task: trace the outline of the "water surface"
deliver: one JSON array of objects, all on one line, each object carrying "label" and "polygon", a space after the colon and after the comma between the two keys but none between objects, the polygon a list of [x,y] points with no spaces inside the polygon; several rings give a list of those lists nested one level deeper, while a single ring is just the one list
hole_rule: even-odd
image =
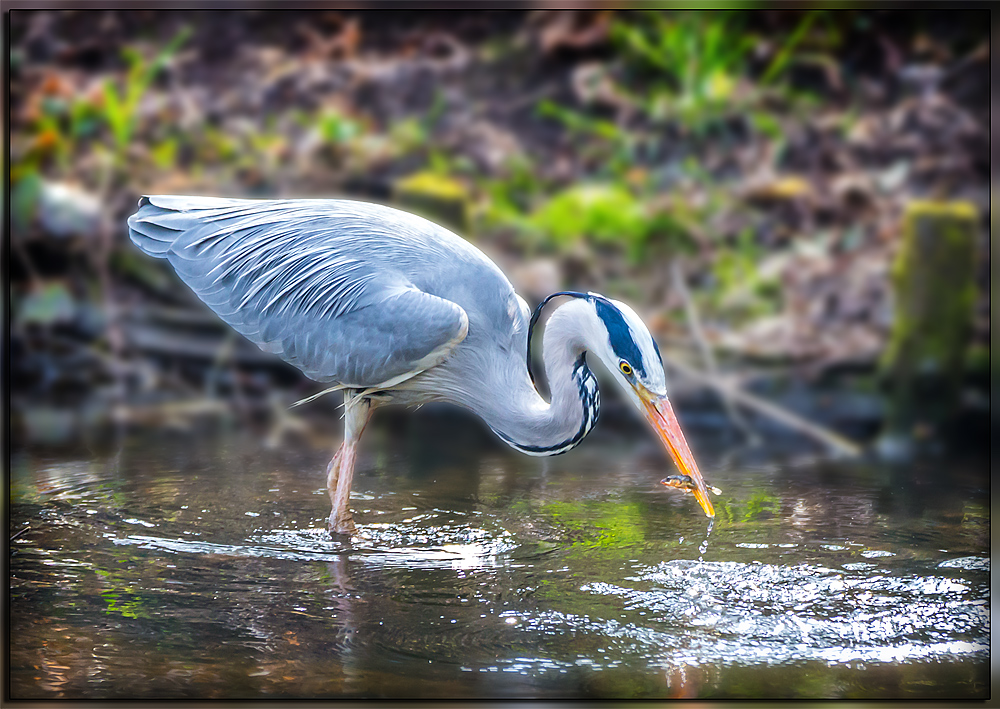
[{"label": "water surface", "polygon": [[692,444],[710,483],[721,488],[713,532],[692,497],[657,484],[671,469],[652,441],[594,437],[566,456],[537,460],[486,444],[471,423],[421,424],[419,416],[401,431],[376,423],[366,436],[351,498],[359,531],[349,540],[331,538],[324,528],[329,503],[322,478],[328,451],[291,443],[268,451],[259,436],[229,430],[135,436],[96,452],[14,450],[11,481],[10,676],[12,698],[356,697],[761,697],[972,698],[989,696],[989,517],[985,466],[885,468],[767,456],[734,456],[720,442],[694,436]]}]

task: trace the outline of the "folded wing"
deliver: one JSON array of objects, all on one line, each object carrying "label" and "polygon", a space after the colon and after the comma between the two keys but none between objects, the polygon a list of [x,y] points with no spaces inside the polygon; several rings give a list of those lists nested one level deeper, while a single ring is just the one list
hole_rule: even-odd
[{"label": "folded wing", "polygon": [[138,211],[128,219],[131,240],[148,255],[167,259],[183,281],[222,319],[264,350],[277,354],[315,380],[358,388],[391,386],[437,364],[467,335],[469,317],[459,305],[416,288],[399,265],[407,256],[406,245],[393,230],[388,208],[345,200],[279,200],[265,201],[175,196],[148,196],[141,199]]}]

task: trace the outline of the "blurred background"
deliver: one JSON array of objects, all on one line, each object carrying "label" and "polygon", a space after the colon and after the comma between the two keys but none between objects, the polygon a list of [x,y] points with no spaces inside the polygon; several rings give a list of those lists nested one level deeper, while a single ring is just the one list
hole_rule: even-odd
[{"label": "blurred background", "polygon": [[10,12],[10,359],[13,444],[56,447],[99,438],[115,427],[188,429],[206,420],[258,427],[275,447],[289,436],[307,439],[339,401],[287,411],[288,404],[321,388],[229,330],[182,285],[165,262],[148,259],[130,244],[125,223],[141,194],[190,194],[247,197],[346,197],[392,204],[448,225],[492,256],[532,306],[557,289],[595,290],[633,304],[659,341],[686,426],[709,420],[731,430],[735,441],[798,435],[839,453],[866,446],[897,459],[925,450],[987,451],[989,418],[989,16],[986,10],[858,10],[672,11],[284,11],[16,11]]}]

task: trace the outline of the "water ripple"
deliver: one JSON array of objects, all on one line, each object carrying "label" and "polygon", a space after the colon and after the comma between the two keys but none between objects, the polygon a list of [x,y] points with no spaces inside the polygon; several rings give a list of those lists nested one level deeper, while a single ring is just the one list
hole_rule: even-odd
[{"label": "water ripple", "polygon": [[[657,625],[648,627],[606,621],[602,627],[587,630],[644,643],[652,647],[694,650],[685,662],[771,662],[813,660],[835,663],[858,661],[898,661],[988,653],[989,620],[983,580],[978,587],[949,578],[917,576],[890,576],[873,572],[850,575],[816,565],[779,566],[756,563],[676,561],[665,562],[627,579],[652,587],[634,588],[603,582],[585,584],[580,589],[598,595],[621,597],[626,610],[649,612]],[[591,623],[556,614],[548,622],[587,628]],[[666,633],[659,628],[663,625],[690,631]]]},{"label": "water ripple", "polygon": [[[347,542],[334,540],[324,528],[271,530],[252,534],[245,544],[221,544],[200,539],[172,538],[134,534],[120,537],[110,533],[106,535],[116,545],[130,545],[174,553],[223,555],[241,557],[272,558],[295,561],[334,561],[346,557],[352,560],[389,568],[442,568],[463,570],[498,566],[498,557],[518,547],[512,535],[504,529],[490,530],[470,525],[466,522],[430,524],[435,515],[429,514],[405,523],[368,525],[362,528]],[[147,525],[138,520],[125,520],[131,522]]]}]

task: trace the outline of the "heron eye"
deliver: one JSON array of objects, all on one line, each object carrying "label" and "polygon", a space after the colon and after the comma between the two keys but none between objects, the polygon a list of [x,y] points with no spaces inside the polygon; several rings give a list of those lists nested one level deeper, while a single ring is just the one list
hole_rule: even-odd
[{"label": "heron eye", "polygon": [[623,374],[630,377],[633,373],[633,369],[627,362],[623,361],[620,364],[620,368]]}]

